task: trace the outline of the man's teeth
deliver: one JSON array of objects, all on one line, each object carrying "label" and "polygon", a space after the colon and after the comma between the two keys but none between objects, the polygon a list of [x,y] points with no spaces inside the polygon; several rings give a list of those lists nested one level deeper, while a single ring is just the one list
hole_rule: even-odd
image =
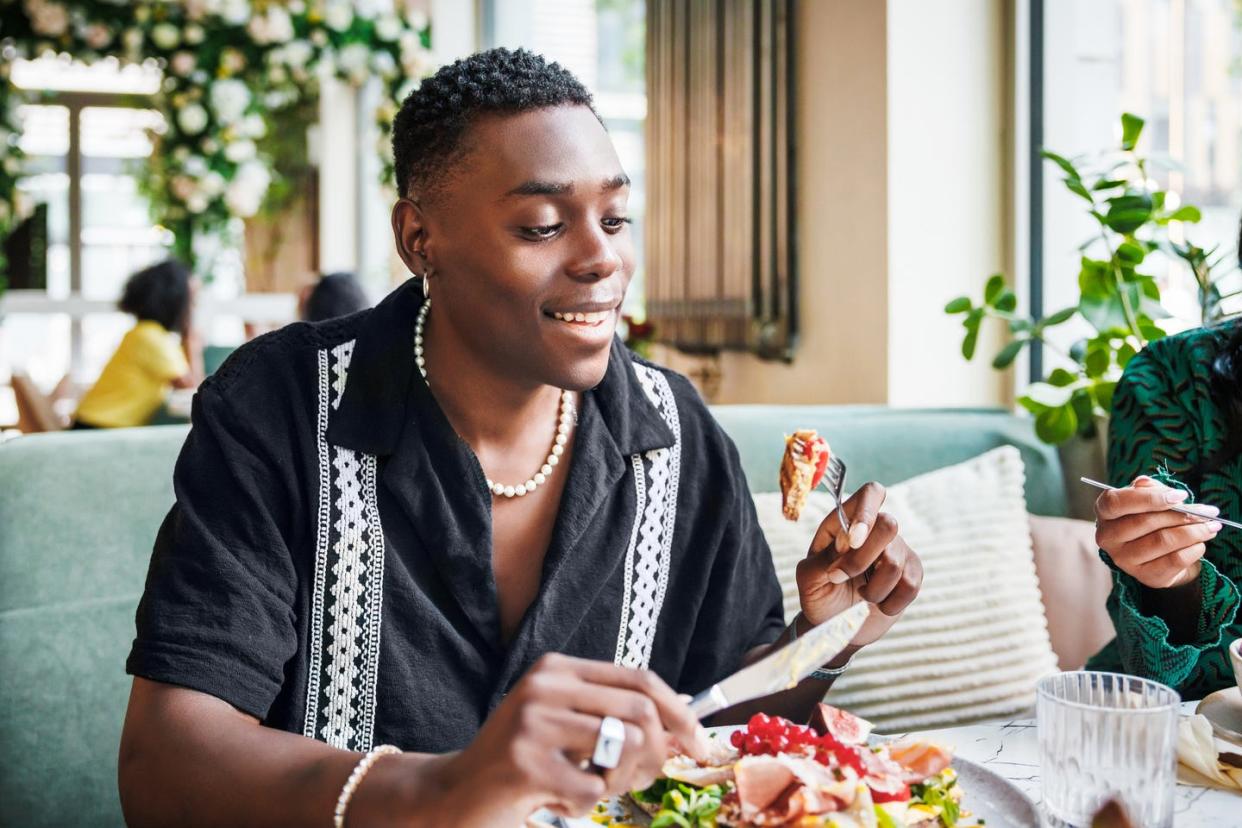
[{"label": "man's teeth", "polygon": [[597,311],[599,312],[581,313],[568,313],[554,312],[553,315],[555,319],[562,321],[594,324],[605,320],[611,315],[612,311]]}]

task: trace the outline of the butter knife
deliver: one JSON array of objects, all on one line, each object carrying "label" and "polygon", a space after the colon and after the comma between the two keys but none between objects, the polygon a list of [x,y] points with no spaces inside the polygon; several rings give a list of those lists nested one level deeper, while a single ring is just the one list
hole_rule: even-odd
[{"label": "butter knife", "polygon": [[869,615],[870,607],[865,603],[859,603],[819,625],[803,636],[704,690],[691,700],[690,707],[700,720],[730,706],[791,688],[832,658],[848,645]]}]

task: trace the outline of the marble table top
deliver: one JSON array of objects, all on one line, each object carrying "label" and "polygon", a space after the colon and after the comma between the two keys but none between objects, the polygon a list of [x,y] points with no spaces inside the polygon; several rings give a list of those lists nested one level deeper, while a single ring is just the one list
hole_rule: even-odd
[{"label": "marble table top", "polygon": [[[1038,744],[1035,720],[1016,720],[1005,722],[988,723],[931,731],[919,731],[920,735],[954,748],[955,754],[984,766],[1015,784],[1038,804],[1041,798]],[[1179,784],[1176,793],[1175,824],[1179,826],[1242,826],[1242,795],[1222,790]],[[1182,714],[1192,714],[1197,703],[1189,702],[1182,705]]]}]

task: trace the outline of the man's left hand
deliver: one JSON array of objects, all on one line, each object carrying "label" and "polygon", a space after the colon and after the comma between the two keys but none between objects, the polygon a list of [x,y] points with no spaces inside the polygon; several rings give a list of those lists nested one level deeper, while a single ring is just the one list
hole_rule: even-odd
[{"label": "man's left hand", "polygon": [[873,482],[866,484],[842,505],[852,529],[846,534],[835,510],[826,517],[818,529],[806,558],[798,564],[796,575],[803,617],[811,626],[818,625],[860,601],[871,604],[871,614],[851,643],[856,648],[872,643],[886,632],[918,594],[923,578],[923,570],[920,559],[899,535],[897,521],[881,509],[887,494],[883,487]]}]

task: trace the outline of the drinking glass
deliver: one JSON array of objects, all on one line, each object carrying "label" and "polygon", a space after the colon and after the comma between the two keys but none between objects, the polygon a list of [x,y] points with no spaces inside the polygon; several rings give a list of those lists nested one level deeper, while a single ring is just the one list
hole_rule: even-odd
[{"label": "drinking glass", "polygon": [[1146,679],[1111,673],[1080,671],[1047,676],[1037,685],[1037,718],[1045,824],[1059,828],[1085,828],[1102,805],[1113,796],[1121,801],[1134,824],[1151,828],[1169,828],[1173,823],[1176,764],[1176,730],[1180,696],[1169,687]]}]

